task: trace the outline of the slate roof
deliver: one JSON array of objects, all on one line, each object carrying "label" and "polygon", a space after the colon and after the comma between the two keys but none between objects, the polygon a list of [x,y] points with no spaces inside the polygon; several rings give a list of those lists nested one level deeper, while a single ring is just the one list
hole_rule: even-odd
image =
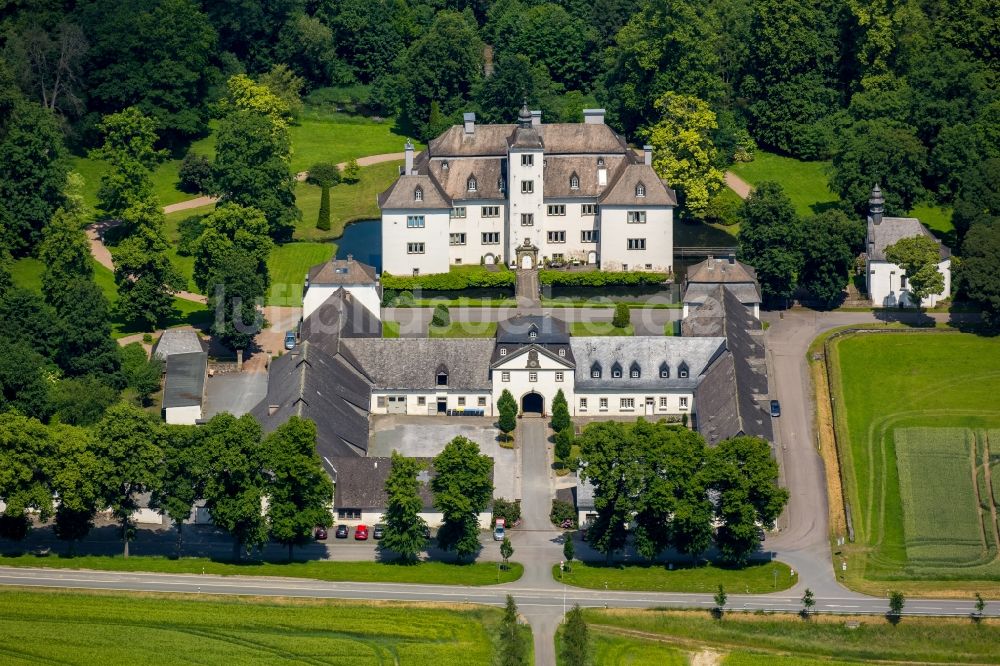
[{"label": "slate roof", "polygon": [[[385,191],[378,196],[378,204],[381,209],[429,209],[434,210],[451,208],[451,203],[431,176],[422,174],[402,175]],[[421,201],[415,200],[415,190],[418,186],[422,189],[423,196]]]},{"label": "slate roof", "polygon": [[[625,153],[628,149],[624,140],[605,124],[569,123],[544,123],[530,129],[536,132],[544,144],[546,152],[551,155],[584,153],[596,155],[603,154]],[[507,156],[508,140],[518,126],[514,124],[476,124],[474,132],[470,134],[466,133],[463,125],[454,125],[428,143],[428,152],[433,157]]]},{"label": "slate roof", "polygon": [[539,130],[540,126],[533,127],[516,127],[508,139],[508,144],[511,148],[534,149],[544,149],[544,143],[541,134]]},{"label": "slate roof", "polygon": [[[430,160],[426,167],[431,175],[440,185],[448,197],[454,200],[503,200],[505,196],[499,185],[500,178],[504,178],[506,157],[502,159],[486,159]],[[474,192],[468,191],[468,180],[471,175],[476,178],[477,188]],[[448,166],[444,168],[446,161]]]},{"label": "slate roof", "polygon": [[385,389],[433,390],[437,388],[437,369],[443,366],[448,370],[448,390],[491,390],[488,361],[494,346],[494,341],[489,339],[442,339],[420,338],[396,339],[348,339],[342,340],[341,345],[356,358],[376,388]]},{"label": "slate roof", "polygon": [[311,267],[308,274],[310,285],[337,285],[374,284],[378,283],[375,268],[353,259],[336,259]]},{"label": "slate roof", "polygon": [[202,351],[170,354],[167,358],[164,392],[162,405],[164,409],[169,408],[195,406],[201,406],[203,399],[206,379],[208,354]]},{"label": "slate roof", "polygon": [[[498,322],[496,338],[497,343],[516,344],[567,344],[570,339],[569,329],[565,321],[555,317],[540,315],[517,315]],[[529,333],[533,330],[538,334],[535,338],[531,338]]]},{"label": "slate roof", "polygon": [[710,257],[703,261],[688,267],[686,278],[686,283],[756,283],[756,271],[752,266],[736,260],[727,258]]},{"label": "slate roof", "polygon": [[887,261],[885,257],[885,249],[902,239],[923,235],[933,240],[939,244],[941,261],[951,256],[950,248],[941,244],[919,220],[915,218],[883,217],[881,223],[876,225],[869,217],[868,222],[868,243],[867,252],[870,259],[877,261]]},{"label": "slate roof", "polygon": [[[382,322],[348,291],[342,287],[333,293],[302,322],[299,333],[299,340],[308,341],[315,347],[329,354],[347,353],[340,345],[341,338],[380,338],[382,334]],[[349,357],[349,361],[357,364],[353,357]]]},{"label": "slate roof", "polygon": [[723,283],[725,284],[701,282],[702,283],[689,283],[686,287],[682,299],[684,303],[697,304],[703,303],[721,286],[731,293],[743,304],[758,304],[763,301],[757,284],[752,282],[742,283]]},{"label": "slate roof", "polygon": [[[677,206],[676,193],[666,185],[649,165],[640,164],[627,164],[619,170],[614,179],[600,197],[599,202],[603,205],[667,206]],[[637,183],[643,183],[646,196],[640,197],[636,196],[636,187]]]},{"label": "slate roof", "polygon": [[169,355],[200,352],[205,350],[195,330],[191,328],[171,328],[164,331],[157,342],[153,350],[153,356],[165,361]]},{"label": "slate roof", "polygon": [[[659,336],[614,337],[596,336],[592,337],[572,337],[571,344],[576,363],[575,378],[575,389],[577,393],[594,390],[645,390],[693,388],[697,385],[700,376],[714,359],[725,350],[725,340],[721,338],[690,338]],[[629,375],[633,362],[638,363],[641,376],[635,380]],[[601,378],[591,378],[591,372],[595,362],[601,365]],[[621,366],[622,374],[621,378],[612,378],[612,367],[616,362]],[[687,378],[678,377],[678,368],[683,363],[687,364],[689,373]],[[664,361],[669,369],[670,378],[661,378],[659,370]]]},{"label": "slate roof", "polygon": [[681,323],[683,337],[699,336],[704,337],[726,337],[727,319],[732,318],[737,324],[747,330],[762,330],[762,324],[746,307],[738,296],[726,285],[719,284],[713,286],[700,305],[691,311]]},{"label": "slate roof", "polygon": [[[547,156],[543,174],[545,198],[569,198],[573,197],[592,198],[598,197],[612,180],[617,172],[626,161],[626,155],[621,154],[604,156],[605,170],[605,183],[601,184],[599,178],[599,169],[596,157],[592,155],[582,156]],[[570,178],[575,173],[579,179],[579,189],[570,188]]]},{"label": "slate roof", "polygon": [[[388,457],[367,457],[350,456],[346,457],[331,457],[328,462],[328,469],[332,469],[335,484],[334,507],[339,508],[385,510],[388,501],[385,484],[392,467],[392,459]],[[424,511],[433,510],[433,494],[428,481],[434,476],[432,458],[416,458],[423,466],[423,471],[418,475],[420,495]]]},{"label": "slate roof", "polygon": [[262,425],[265,433],[271,432],[294,415],[315,421],[317,428],[317,450],[321,457],[364,455],[368,446],[368,411],[370,404],[370,380],[343,354],[330,355],[305,340],[296,349],[273,360],[270,364],[266,397],[250,412]]}]

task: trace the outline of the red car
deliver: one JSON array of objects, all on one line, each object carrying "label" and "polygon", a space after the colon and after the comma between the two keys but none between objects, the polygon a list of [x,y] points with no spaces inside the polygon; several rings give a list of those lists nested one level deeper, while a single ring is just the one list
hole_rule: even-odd
[{"label": "red car", "polygon": [[369,531],[367,526],[362,524],[356,527],[354,536],[355,540],[367,540],[369,536]]}]

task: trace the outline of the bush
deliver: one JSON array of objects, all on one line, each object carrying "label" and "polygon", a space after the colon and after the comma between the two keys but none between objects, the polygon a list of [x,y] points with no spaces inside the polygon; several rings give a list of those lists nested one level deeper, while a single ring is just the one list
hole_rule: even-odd
[{"label": "bush", "polygon": [[577,513],[575,508],[572,503],[560,500],[553,500],[550,515],[550,519],[553,525],[560,527],[564,521],[570,520],[573,528],[577,527]]},{"label": "bush", "polygon": [[502,498],[498,498],[494,500],[492,513],[494,520],[498,518],[503,518],[507,526],[512,526],[521,519],[521,508],[519,500],[509,500]]},{"label": "bush", "polygon": [[357,159],[351,159],[345,166],[342,176],[342,180],[346,183],[351,184],[357,183],[360,179],[360,168]]},{"label": "bush", "polygon": [[555,454],[558,459],[566,464],[571,454],[574,435],[572,427],[566,427],[556,433],[555,440]]},{"label": "bush", "polygon": [[433,318],[432,316],[431,326],[441,328],[449,326],[451,321],[449,308],[443,304],[438,304],[434,309]]},{"label": "bush", "polygon": [[722,190],[710,199],[704,215],[705,222],[727,226],[732,226],[739,222],[739,211],[742,203],[736,195],[730,193],[726,190]]},{"label": "bush", "polygon": [[193,194],[211,191],[211,164],[206,156],[189,151],[184,157],[178,171],[179,181],[178,186],[181,191]]},{"label": "bush", "polygon": [[472,288],[514,288],[517,276],[511,271],[502,269],[495,272],[488,271],[484,268],[474,267],[472,269],[445,273],[431,274],[416,276],[394,276],[388,273],[382,273],[382,287],[387,290],[406,290],[451,291]]},{"label": "bush", "polygon": [[627,305],[623,303],[618,303],[615,307],[615,309],[612,321],[612,325],[616,328],[627,328],[630,324],[630,311]]},{"label": "bush", "polygon": [[559,270],[539,270],[539,282],[544,285],[578,287],[625,286],[658,285],[668,281],[669,275],[664,273],[644,272],[608,272],[602,271],[570,272]]},{"label": "bush", "polygon": [[181,256],[193,256],[196,248],[196,244],[204,229],[203,216],[196,215],[188,217],[179,222],[178,227],[179,239],[177,253]]}]

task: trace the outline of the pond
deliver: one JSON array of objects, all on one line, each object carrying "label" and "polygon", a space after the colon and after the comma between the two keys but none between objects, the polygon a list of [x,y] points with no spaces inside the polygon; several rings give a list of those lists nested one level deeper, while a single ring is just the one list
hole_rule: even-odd
[{"label": "pond", "polygon": [[356,221],[347,225],[342,236],[337,240],[338,246],[336,259],[346,259],[349,254],[357,260],[372,266],[380,273],[382,269],[381,244],[381,221],[377,219]]}]

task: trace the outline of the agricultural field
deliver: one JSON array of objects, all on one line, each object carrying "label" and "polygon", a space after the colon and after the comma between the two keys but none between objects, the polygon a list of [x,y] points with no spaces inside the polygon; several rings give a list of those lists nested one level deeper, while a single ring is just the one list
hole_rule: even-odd
[{"label": "agricultural field", "polygon": [[484,607],[434,607],[399,604],[291,599],[188,597],[154,594],[119,594],[6,590],[0,592],[0,661],[7,664],[51,663],[70,664],[118,663],[205,664],[284,663],[295,661],[315,663],[364,665],[433,663],[441,666],[490,663],[493,656],[492,635],[501,611]]},{"label": "agricultural field", "polygon": [[850,664],[868,664],[912,662],[949,664],[966,663],[1000,663],[996,650],[1000,636],[1000,621],[992,619],[973,624],[968,618],[907,618],[895,626],[881,616],[842,616],[816,615],[806,621],[795,615],[728,612],[720,622],[704,612],[589,608],[583,611],[590,631],[595,666],[682,664],[722,664],[726,666],[846,666]]},{"label": "agricultural field", "polygon": [[995,398],[1000,392],[1000,339],[950,332],[897,332],[849,335],[830,342],[831,386],[842,476],[856,535],[855,543],[836,549],[836,561],[847,561],[847,573],[841,576],[847,584],[860,590],[883,594],[889,584],[911,593],[968,593],[979,590],[986,596],[1000,594],[1000,553],[995,512],[997,483],[992,474],[1000,457],[1000,415]]}]

